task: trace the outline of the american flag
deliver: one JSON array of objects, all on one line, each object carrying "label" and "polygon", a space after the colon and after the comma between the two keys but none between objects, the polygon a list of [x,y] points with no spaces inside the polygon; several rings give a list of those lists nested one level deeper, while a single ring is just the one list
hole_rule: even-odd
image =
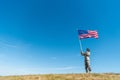
[{"label": "american flag", "polygon": [[94,30],[78,30],[79,39],[92,38],[98,38],[98,32]]}]

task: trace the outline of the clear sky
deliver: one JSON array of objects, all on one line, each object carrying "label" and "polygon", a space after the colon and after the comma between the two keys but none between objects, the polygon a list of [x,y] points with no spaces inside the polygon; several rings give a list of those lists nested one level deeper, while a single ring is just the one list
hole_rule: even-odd
[{"label": "clear sky", "polygon": [[120,73],[120,47],[120,9],[119,0],[1,0],[0,3],[0,75],[5,75],[28,74],[34,74],[65,73],[81,73],[85,72],[84,67],[84,58],[80,54],[80,48],[76,28],[84,29],[97,30],[99,34],[99,39],[86,39],[82,40],[82,43],[84,51],[88,46],[91,50],[91,63],[92,71],[96,73],[112,72],[116,73]]}]

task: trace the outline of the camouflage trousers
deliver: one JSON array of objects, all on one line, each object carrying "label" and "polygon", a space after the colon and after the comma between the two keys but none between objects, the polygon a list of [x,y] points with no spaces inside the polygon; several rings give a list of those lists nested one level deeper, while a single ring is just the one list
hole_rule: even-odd
[{"label": "camouflage trousers", "polygon": [[90,61],[85,61],[85,67],[86,73],[90,73],[91,72]]}]

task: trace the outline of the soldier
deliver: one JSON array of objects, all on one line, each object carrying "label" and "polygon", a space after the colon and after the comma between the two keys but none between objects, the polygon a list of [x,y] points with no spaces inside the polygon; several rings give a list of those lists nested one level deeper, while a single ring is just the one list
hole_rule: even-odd
[{"label": "soldier", "polygon": [[88,48],[87,47],[86,52],[82,52],[81,50],[81,55],[84,56],[85,60],[85,67],[86,73],[90,72],[89,73],[91,72],[90,63],[90,49]]}]

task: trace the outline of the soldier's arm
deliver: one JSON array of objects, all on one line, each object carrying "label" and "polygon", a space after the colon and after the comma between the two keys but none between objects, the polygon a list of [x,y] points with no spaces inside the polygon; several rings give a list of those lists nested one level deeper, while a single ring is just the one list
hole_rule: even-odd
[{"label": "soldier's arm", "polygon": [[85,56],[85,53],[81,51],[81,55],[84,56]]}]

